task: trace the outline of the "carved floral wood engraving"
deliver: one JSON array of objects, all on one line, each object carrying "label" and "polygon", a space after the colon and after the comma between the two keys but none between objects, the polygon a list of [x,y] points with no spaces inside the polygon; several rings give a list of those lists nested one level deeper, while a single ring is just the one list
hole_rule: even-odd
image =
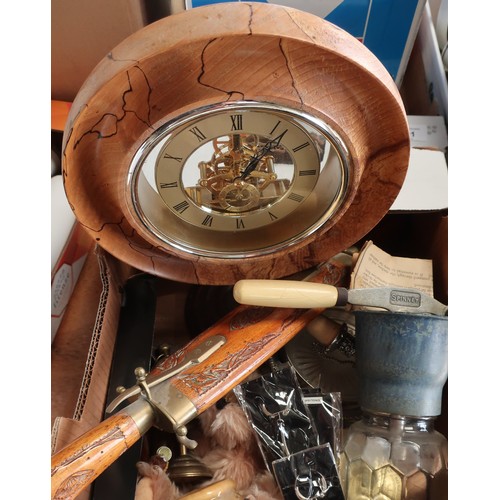
[{"label": "carved floral wood engraving", "polygon": [[53,500],[66,500],[69,498],[74,498],[82,488],[86,486],[92,479],[95,475],[95,470],[81,470],[76,472],[67,478],[65,480],[56,491],[53,497]]},{"label": "carved floral wood engraving", "polygon": [[180,374],[178,378],[181,381],[189,388],[201,396],[207,392],[212,390],[234,372],[235,368],[239,366],[244,366],[254,357],[256,353],[262,350],[268,342],[276,338],[280,332],[273,332],[256,341],[248,343],[245,348],[226,357],[222,363],[208,365],[204,371],[193,376],[192,374]]},{"label": "carved floral wood engraving", "polygon": [[267,308],[254,307],[250,307],[241,311],[233,317],[230,323],[230,331],[238,330],[257,323],[261,321],[271,314],[272,311]]}]

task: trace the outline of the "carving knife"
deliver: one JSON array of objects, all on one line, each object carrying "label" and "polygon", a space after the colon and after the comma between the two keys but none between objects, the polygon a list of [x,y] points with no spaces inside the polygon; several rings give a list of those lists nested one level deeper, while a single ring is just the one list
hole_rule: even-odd
[{"label": "carving knife", "polygon": [[238,303],[247,305],[294,308],[331,308],[337,306],[355,305],[381,308],[393,312],[422,313],[443,316],[448,315],[448,307],[427,294],[413,288],[391,287],[385,287],[350,289],[326,284],[301,281],[285,280],[245,279],[237,282],[233,289],[233,296]]}]

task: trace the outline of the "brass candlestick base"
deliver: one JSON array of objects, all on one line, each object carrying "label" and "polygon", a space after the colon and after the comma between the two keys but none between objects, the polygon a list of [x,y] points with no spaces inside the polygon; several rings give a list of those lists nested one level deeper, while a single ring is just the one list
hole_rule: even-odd
[{"label": "brass candlestick base", "polygon": [[178,485],[188,484],[193,485],[212,478],[213,474],[211,470],[200,461],[200,460],[189,453],[188,454],[185,446],[181,444],[180,447],[180,455],[174,459],[170,461],[168,469],[169,478]]}]

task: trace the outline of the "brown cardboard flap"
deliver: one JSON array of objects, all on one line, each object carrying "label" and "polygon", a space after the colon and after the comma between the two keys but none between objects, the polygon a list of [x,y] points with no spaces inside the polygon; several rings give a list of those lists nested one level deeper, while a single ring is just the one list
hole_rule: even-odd
[{"label": "brown cardboard flap", "polygon": [[70,302],[59,331],[52,347],[52,453],[62,448],[79,436],[102,421],[120,311],[121,296],[120,289],[131,268],[124,268],[100,248],[96,247],[87,260]]},{"label": "brown cardboard flap", "polygon": [[128,36],[146,25],[146,16],[143,3],[131,0],[115,0],[103,2],[98,0],[89,0],[85,2],[54,0],[51,4],[51,13],[52,23],[51,38],[52,70],[51,75],[52,99],[72,102],[79,89],[92,70],[107,53]]}]

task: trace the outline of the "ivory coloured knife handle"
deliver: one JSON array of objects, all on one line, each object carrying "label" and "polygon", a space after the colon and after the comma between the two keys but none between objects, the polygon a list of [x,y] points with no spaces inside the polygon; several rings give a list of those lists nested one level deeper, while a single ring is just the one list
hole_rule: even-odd
[{"label": "ivory coloured knife handle", "polygon": [[328,308],[336,306],[342,306],[347,304],[347,289],[335,287],[327,284],[303,281],[281,280],[249,279],[245,279],[237,282],[233,289],[233,294],[234,298],[238,303],[247,305],[277,307],[296,308]]}]

